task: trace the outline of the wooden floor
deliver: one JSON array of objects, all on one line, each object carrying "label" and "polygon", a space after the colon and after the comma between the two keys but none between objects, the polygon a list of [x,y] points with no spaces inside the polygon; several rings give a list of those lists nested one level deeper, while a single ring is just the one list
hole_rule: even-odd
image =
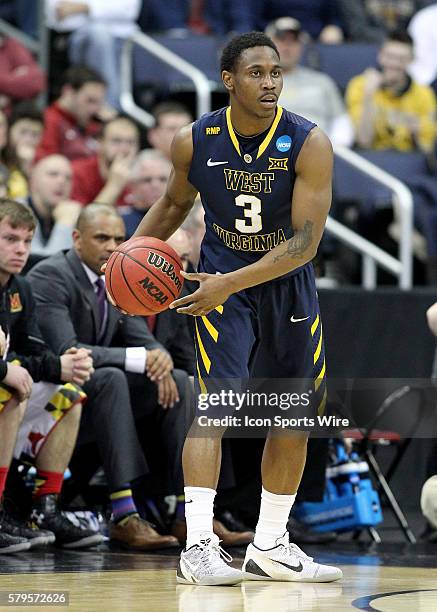
[{"label": "wooden floor", "polygon": [[[75,610],[83,612],[101,611],[194,612],[291,612],[298,610],[320,610],[341,611],[357,609],[397,612],[435,612],[437,608],[437,546],[425,550],[415,547],[394,547],[386,553],[380,549],[348,550],[344,552],[326,549],[318,557],[325,562],[336,563],[343,568],[344,578],[340,583],[325,584],[306,584],[246,582],[234,587],[195,587],[175,584],[176,555],[147,555],[107,551],[69,552],[60,551],[24,553],[0,557],[0,593],[12,591],[69,591],[69,608],[31,606],[35,610]],[[10,610],[28,610],[29,607],[9,607]],[[236,567],[242,561],[236,556]],[[409,558],[413,567],[408,566]]]}]

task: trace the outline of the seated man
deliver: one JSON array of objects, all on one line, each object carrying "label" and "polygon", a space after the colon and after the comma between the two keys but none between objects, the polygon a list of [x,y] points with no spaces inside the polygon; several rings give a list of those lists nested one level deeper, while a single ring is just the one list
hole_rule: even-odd
[{"label": "seated man", "polygon": [[171,145],[174,137],[179,130],[193,121],[193,119],[188,109],[183,104],[173,101],[159,103],[152,111],[155,121],[155,126],[149,129],[147,135],[150,145],[155,149],[159,151],[170,160],[171,156]]},{"label": "seated man", "polygon": [[[32,214],[25,205],[4,199],[0,203],[0,292],[3,305],[0,315],[1,334],[0,391],[0,501],[2,497],[13,452],[18,457],[23,451],[35,458],[37,472],[33,506],[33,521],[41,530],[20,523],[0,509],[0,552],[13,552],[26,549],[33,545],[52,542],[56,539],[59,544],[70,548],[88,546],[102,540],[101,536],[81,527],[75,527],[62,515],[57,505],[57,497],[62,487],[63,475],[72,454],[80,421],[81,405],[85,395],[76,385],[81,385],[88,380],[92,371],[92,363],[89,350],[72,347],[59,357],[48,350],[41,338],[36,321],[32,292],[26,280],[18,276],[25,264],[29,253],[35,222]],[[66,382],[71,384],[58,387]]]},{"label": "seated man", "polygon": [[70,162],[66,157],[59,155],[51,155],[42,159],[33,167],[30,178],[30,194],[26,201],[37,219],[37,224],[31,250],[32,254],[46,256],[53,254],[64,248],[72,246],[72,232],[81,209],[80,203],[69,200],[70,196],[72,180],[72,170]]},{"label": "seated man", "polygon": [[428,153],[432,151],[435,143],[436,131],[435,117],[436,111],[435,95],[430,87],[418,84],[409,76],[407,70],[414,57],[413,41],[406,32],[398,31],[388,34],[377,57],[381,69],[369,68],[362,74],[353,78],[348,85],[346,93],[346,101],[348,110],[355,127],[355,139],[358,147],[370,149],[394,149],[404,152],[410,152],[416,150]]},{"label": "seated man", "polygon": [[178,545],[174,537],[160,535],[147,523],[139,518],[132,495],[131,483],[146,473],[146,465],[135,426],[135,420],[153,421],[153,434],[162,438],[162,463],[167,462],[174,492],[178,494],[183,492],[181,453],[189,412],[187,388],[189,383],[186,372],[174,369],[170,355],[152,336],[143,318],[124,315],[107,302],[101,268],[111,254],[125,238],[123,221],[115,208],[101,204],[92,204],[82,210],[73,233],[74,247],[51,257],[38,264],[31,270],[29,277],[37,302],[36,314],[44,337],[52,349],[61,352],[76,346],[91,349],[95,371],[84,389],[88,396],[87,409],[83,414],[75,459],[71,467],[74,478],[82,476],[88,465],[80,462],[80,449],[90,442],[97,443],[108,482],[114,521],[110,525],[110,538],[132,548],[147,550]]},{"label": "seated man", "polygon": [[129,239],[133,234],[137,228],[138,224],[149,209],[163,194],[170,174],[171,165],[169,161],[160,151],[152,149],[147,149],[140,152],[135,161],[132,172],[132,185],[130,197],[130,206],[121,212],[126,228],[126,238]]},{"label": "seated man", "polygon": [[103,79],[94,71],[83,66],[73,66],[66,71],[62,78],[61,96],[45,110],[43,135],[36,154],[37,159],[57,153],[65,156],[71,160],[92,156],[97,149],[97,138],[101,129],[101,124],[95,119],[102,111],[106,89],[106,85]]},{"label": "seated man", "polygon": [[283,87],[279,100],[282,106],[314,122],[327,133],[333,143],[348,146],[352,145],[353,137],[353,129],[342,98],[337,86],[330,76],[319,71],[300,65],[300,61],[304,48],[304,42],[307,37],[299,21],[291,17],[282,17],[268,25],[266,29],[266,34],[271,37],[277,47],[280,54],[283,73]]},{"label": "seated man", "polygon": [[107,3],[100,0],[87,0],[79,2],[74,2],[62,0],[46,0],[46,15],[49,27],[58,32],[69,32],[69,52],[71,65],[82,64],[99,71],[108,84],[107,101],[114,108],[120,108],[120,101],[119,70],[121,49],[125,39],[139,29],[136,22],[140,12],[141,4],[140,0],[128,0],[121,3]]},{"label": "seated man", "polygon": [[138,150],[139,140],[139,130],[135,123],[127,117],[116,117],[104,125],[98,153],[88,158],[73,162],[73,182],[72,197],[84,205],[94,202],[98,202],[110,205],[126,205],[129,192],[129,184],[131,179],[133,163]]}]

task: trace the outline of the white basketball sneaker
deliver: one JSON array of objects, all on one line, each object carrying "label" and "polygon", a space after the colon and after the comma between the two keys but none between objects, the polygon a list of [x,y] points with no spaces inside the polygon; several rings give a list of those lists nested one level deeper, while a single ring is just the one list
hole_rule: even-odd
[{"label": "white basketball sneaker", "polygon": [[205,537],[201,537],[199,543],[192,546],[188,549],[182,551],[177,570],[177,582],[183,584],[206,586],[223,585],[232,585],[240,583],[244,578],[244,574],[239,570],[233,568],[228,563],[232,562],[232,557],[219,546],[220,540],[215,534],[205,534]]},{"label": "white basketball sneaker", "polygon": [[295,544],[289,542],[288,531],[281,537],[276,540],[276,546],[267,550],[261,550],[251,543],[248,547],[242,569],[245,574],[245,578],[250,580],[306,582],[331,582],[341,579],[343,575],[340,569],[330,566],[318,564],[312,558],[308,556]]}]

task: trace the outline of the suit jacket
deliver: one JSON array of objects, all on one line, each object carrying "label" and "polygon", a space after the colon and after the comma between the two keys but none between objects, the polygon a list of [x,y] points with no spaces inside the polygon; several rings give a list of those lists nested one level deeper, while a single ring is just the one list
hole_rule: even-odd
[{"label": "suit jacket", "polygon": [[99,309],[94,289],[75,250],[71,249],[53,255],[34,266],[27,276],[32,288],[36,302],[37,319],[44,338],[54,352],[59,355],[72,346],[91,348],[95,367],[113,366],[125,369],[126,346],[143,346],[147,349],[164,348],[155,340],[143,318],[123,315],[108,302],[108,312],[106,328],[103,336],[98,342],[99,322]]},{"label": "suit jacket", "polygon": [[195,361],[195,357],[194,340],[188,324],[189,315],[185,315],[179,314],[174,310],[169,309],[157,315],[155,328],[153,332],[157,340],[162,343],[173,359],[174,367],[184,370],[190,375],[194,375]]}]

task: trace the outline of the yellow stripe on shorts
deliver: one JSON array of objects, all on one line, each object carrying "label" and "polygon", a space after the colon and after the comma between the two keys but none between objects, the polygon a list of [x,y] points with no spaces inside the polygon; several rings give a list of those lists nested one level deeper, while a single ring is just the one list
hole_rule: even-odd
[{"label": "yellow stripe on shorts", "polygon": [[200,353],[206,372],[209,374],[211,366],[211,362],[204,347],[199,331],[196,317],[195,319],[196,336],[199,349]]}]

